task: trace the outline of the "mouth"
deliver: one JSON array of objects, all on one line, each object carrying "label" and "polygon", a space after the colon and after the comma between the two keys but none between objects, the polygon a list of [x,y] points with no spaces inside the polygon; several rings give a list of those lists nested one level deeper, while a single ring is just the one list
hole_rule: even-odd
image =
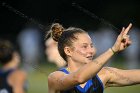
[{"label": "mouth", "polygon": [[89,56],[85,58],[89,59],[87,60],[93,60],[93,56]]}]

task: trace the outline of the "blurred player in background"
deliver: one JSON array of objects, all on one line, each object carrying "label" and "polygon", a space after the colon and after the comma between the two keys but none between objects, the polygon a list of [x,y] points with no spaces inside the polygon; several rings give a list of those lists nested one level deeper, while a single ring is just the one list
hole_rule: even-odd
[{"label": "blurred player in background", "polygon": [[33,68],[30,66],[34,65],[38,65],[39,61],[40,62],[42,55],[42,50],[43,52],[42,48],[41,39],[41,35],[40,30],[36,27],[34,27],[29,25],[23,29],[19,34],[18,39],[17,37],[18,41],[20,47],[21,55],[24,60],[22,60],[23,64],[24,71],[25,70],[28,72],[33,71]]},{"label": "blurred player in background", "polygon": [[25,83],[26,79],[26,73],[18,68],[20,61],[20,57],[18,53],[10,42],[6,40],[0,40],[0,67],[1,65],[0,70],[0,93],[25,93],[26,88],[25,84],[27,83]]},{"label": "blurred player in background", "polygon": [[[58,51],[57,45],[58,47],[57,43],[58,44],[57,42],[53,40],[51,33],[53,31],[50,30],[47,34],[45,38],[46,42],[45,40],[46,52],[47,57],[49,61],[49,62],[53,62],[54,63],[60,68],[66,66],[66,63],[60,55]],[[59,29],[60,27],[58,26],[61,26],[62,29],[65,29],[63,28],[62,27],[61,25],[55,25],[54,26]]]}]

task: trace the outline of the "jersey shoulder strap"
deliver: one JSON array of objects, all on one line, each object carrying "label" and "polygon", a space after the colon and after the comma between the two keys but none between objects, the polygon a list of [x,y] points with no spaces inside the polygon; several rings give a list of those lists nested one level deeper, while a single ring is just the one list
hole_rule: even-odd
[{"label": "jersey shoulder strap", "polygon": [[57,71],[61,71],[65,73],[65,74],[69,74],[70,73],[66,70],[65,66],[64,68],[61,68]]}]

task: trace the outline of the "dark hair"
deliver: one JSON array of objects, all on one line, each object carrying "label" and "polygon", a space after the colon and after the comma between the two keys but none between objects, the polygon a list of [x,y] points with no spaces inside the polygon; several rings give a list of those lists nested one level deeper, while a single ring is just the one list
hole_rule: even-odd
[{"label": "dark hair", "polygon": [[65,52],[64,51],[65,46],[71,46],[74,40],[75,40],[78,38],[74,35],[81,33],[87,33],[85,31],[79,28],[71,27],[67,28],[69,29],[65,29],[58,23],[54,24],[53,24],[51,28],[51,33],[53,40],[56,40],[54,41],[58,42],[58,50],[62,58],[66,61],[67,61],[67,57]]},{"label": "dark hair", "polygon": [[1,38],[0,43],[0,63],[3,65],[7,64],[11,59],[12,61],[13,54],[15,51],[15,49],[10,41],[6,40],[2,40]]},{"label": "dark hair", "polygon": [[[55,41],[59,41],[57,40],[60,35],[61,35],[64,30],[63,26],[58,23],[55,23],[51,25],[51,28],[47,33],[45,37],[45,41],[46,40],[52,37]],[[53,33],[52,34],[52,32],[53,32]],[[56,34],[57,34],[57,35],[56,36]]]}]

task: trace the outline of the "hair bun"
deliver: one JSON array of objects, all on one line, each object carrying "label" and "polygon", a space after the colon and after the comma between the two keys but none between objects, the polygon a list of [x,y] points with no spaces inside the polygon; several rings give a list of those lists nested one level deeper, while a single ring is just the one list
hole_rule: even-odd
[{"label": "hair bun", "polygon": [[54,23],[51,28],[52,34],[52,36],[53,40],[58,41],[60,37],[64,30],[63,26],[62,25],[58,23]]}]

